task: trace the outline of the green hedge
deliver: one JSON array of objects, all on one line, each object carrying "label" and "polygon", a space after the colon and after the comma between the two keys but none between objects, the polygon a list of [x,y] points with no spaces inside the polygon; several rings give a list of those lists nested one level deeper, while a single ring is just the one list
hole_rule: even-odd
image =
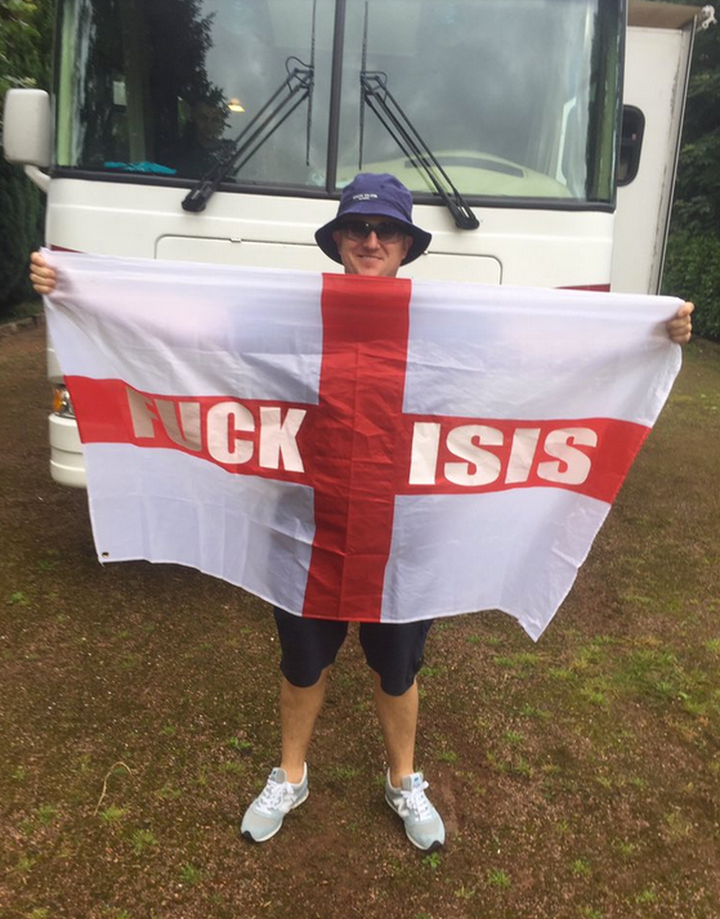
[{"label": "green hedge", "polygon": [[677,230],[671,235],[668,246],[663,281],[663,292],[694,302],[696,308],[693,318],[694,332],[701,337],[720,341],[720,236]]},{"label": "green hedge", "polygon": [[0,254],[0,316],[7,315],[15,304],[35,296],[28,280],[28,255],[41,244],[44,206],[44,196],[27,178],[21,168],[12,166],[5,161],[0,147]]}]

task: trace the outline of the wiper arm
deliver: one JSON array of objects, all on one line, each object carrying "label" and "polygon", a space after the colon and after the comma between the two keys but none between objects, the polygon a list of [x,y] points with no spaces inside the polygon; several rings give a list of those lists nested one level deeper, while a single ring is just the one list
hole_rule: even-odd
[{"label": "wiper arm", "polygon": [[314,84],[314,65],[305,65],[298,58],[289,58],[287,64],[294,59],[299,65],[288,71],[288,75],[281,85],[233,142],[231,153],[211,168],[193,187],[182,202],[183,209],[192,212],[199,212],[205,209],[208,200],[228,174],[233,171],[239,171],[266,142],[304,100],[309,98],[308,133],[309,129],[310,109]]},{"label": "wiper arm", "polygon": [[[360,73],[361,93],[363,102],[372,110],[409,160],[426,177],[442,198],[452,215],[457,227],[461,229],[475,229],[479,227],[479,221],[445,171],[432,151],[404,112],[387,87],[387,75],[378,71],[367,71],[363,68]],[[362,124],[361,126],[361,151],[362,147]]]},{"label": "wiper arm", "polygon": [[[312,117],[312,105],[315,69],[315,47],[317,0],[313,0],[310,57],[310,64],[303,63],[299,58],[292,56],[286,59],[287,77],[276,91],[233,142],[230,154],[211,168],[196,184],[181,203],[184,210],[192,212],[199,212],[205,209],[208,200],[229,173],[240,170],[299,106],[307,98],[308,104],[306,135],[306,162],[309,166]],[[296,66],[290,69],[291,62],[296,62]]]}]

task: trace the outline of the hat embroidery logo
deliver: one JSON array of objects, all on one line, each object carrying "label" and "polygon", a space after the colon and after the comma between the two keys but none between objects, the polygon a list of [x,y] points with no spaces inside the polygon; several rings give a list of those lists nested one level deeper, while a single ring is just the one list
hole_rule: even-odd
[{"label": "hat embroidery logo", "polygon": [[352,195],[352,200],[366,200],[377,199],[378,195],[375,193],[364,193],[360,194]]}]

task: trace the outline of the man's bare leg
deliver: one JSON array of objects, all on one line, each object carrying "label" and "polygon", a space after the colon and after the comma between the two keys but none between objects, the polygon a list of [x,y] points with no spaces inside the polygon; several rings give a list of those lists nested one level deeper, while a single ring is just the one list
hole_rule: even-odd
[{"label": "man's bare leg", "polygon": [[[424,790],[428,785],[415,773],[414,760],[415,741],[419,704],[417,681],[401,696],[392,696],[383,692],[379,677],[375,674],[375,700],[389,762],[389,772],[390,786],[385,786],[386,801],[395,813],[402,819],[408,839],[418,848],[431,853],[445,843],[445,830],[442,818],[425,795]],[[402,787],[403,779],[412,775],[414,780]]]},{"label": "man's bare leg", "polygon": [[373,673],[375,701],[389,763],[391,784],[395,787],[400,787],[402,778],[414,772],[414,756],[419,704],[417,681],[401,696],[389,695],[382,690],[380,679],[377,673]]},{"label": "man's bare leg", "polygon": [[302,804],[308,796],[308,788],[304,765],[315,722],[323,704],[327,674],[327,667],[314,685],[306,688],[294,686],[283,675],[280,690],[280,710],[282,753],[280,767],[285,771],[285,777],[281,779],[277,769],[273,769],[261,794],[249,805],[243,817],[240,829],[242,837],[254,842],[264,842],[271,838],[281,829],[285,817],[289,811]]},{"label": "man's bare leg", "polygon": [[283,676],[281,681],[280,702],[282,753],[280,766],[285,770],[288,782],[296,784],[302,780],[304,766],[314,726],[324,700],[328,668],[324,668],[316,684],[306,688],[296,687]]}]

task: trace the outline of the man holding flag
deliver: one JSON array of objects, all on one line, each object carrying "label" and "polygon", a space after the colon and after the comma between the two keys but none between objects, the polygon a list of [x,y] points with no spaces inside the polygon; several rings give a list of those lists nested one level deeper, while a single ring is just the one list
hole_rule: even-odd
[{"label": "man holding flag", "polygon": [[[334,619],[312,619],[275,609],[275,617],[282,650],[280,703],[281,755],[279,767],[273,769],[263,790],[246,811],[241,825],[242,836],[254,842],[268,841],[281,828],[286,813],[303,803],[308,796],[307,752],[315,723],[323,704],[328,671],[345,639],[348,623]],[[385,789],[386,802],[402,818],[409,841],[426,853],[443,845],[445,834],[442,819],[425,794],[427,785],[422,774],[415,770],[414,756],[418,709],[417,674],[422,664],[424,645],[432,620],[400,623],[361,622],[359,638],[374,678],[374,696],[388,759]],[[401,266],[410,263],[426,250],[432,237],[412,223],[412,200],[409,191],[391,175],[360,174],[343,192],[336,218],[317,231],[316,242],[329,258],[343,265],[346,274],[370,278],[394,278]],[[31,259],[31,279],[38,293],[47,294],[55,288],[55,273],[36,252]],[[673,342],[683,343],[690,339],[692,304],[684,304],[666,327]]]},{"label": "man holding flag", "polygon": [[[408,840],[423,851],[432,851],[444,844],[445,832],[442,819],[425,794],[427,785],[422,774],[415,771],[414,755],[418,710],[417,674],[422,664],[425,641],[433,620],[397,624],[361,622],[359,629],[360,641],[373,674],[375,702],[389,762],[385,784],[386,803],[403,819]],[[245,838],[259,842],[271,837],[280,827],[285,813],[303,802],[308,794],[306,755],[315,722],[323,703],[328,670],[343,643],[349,625],[345,622],[300,618],[278,609],[274,611],[282,649],[281,667],[283,674],[280,697],[282,748],[281,766],[273,770],[261,795],[249,806],[240,829]],[[425,251],[432,236],[412,223],[412,200],[409,191],[392,175],[359,174],[344,190],[336,218],[318,230],[315,239],[324,253],[344,267],[345,273],[373,278],[395,277],[401,265],[410,263]]]}]

